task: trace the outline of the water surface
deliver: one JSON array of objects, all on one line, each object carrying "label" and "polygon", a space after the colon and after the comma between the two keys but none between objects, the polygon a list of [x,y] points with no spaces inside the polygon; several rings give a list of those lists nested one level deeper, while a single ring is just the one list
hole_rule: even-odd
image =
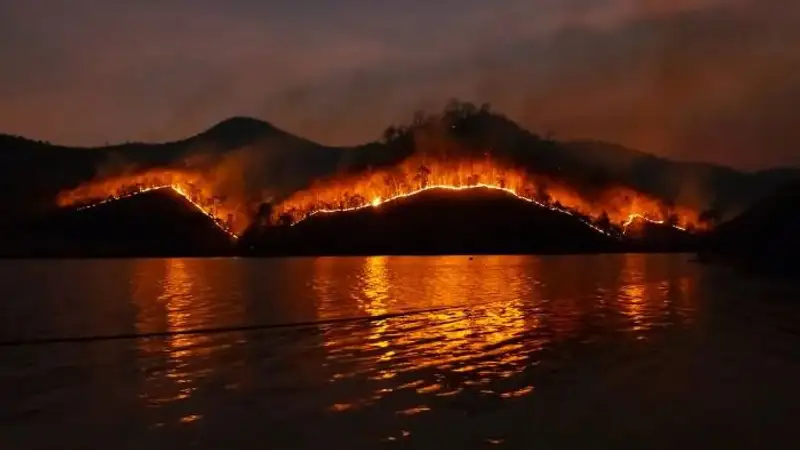
[{"label": "water surface", "polygon": [[[747,278],[728,270],[692,264],[685,255],[611,255],[607,256],[398,257],[263,259],[185,259],[10,261],[0,263],[0,340],[12,344],[0,348],[0,447],[13,449],[48,448],[349,448],[402,447],[421,448],[795,448],[800,440],[795,422],[800,416],[799,304],[797,286]],[[28,345],[31,339],[93,337],[90,341]],[[148,338],[105,339],[122,335],[152,335]]]}]

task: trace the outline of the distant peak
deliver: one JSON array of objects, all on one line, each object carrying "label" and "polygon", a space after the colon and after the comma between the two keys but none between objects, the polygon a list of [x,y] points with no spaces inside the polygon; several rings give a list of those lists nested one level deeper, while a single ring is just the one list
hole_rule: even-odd
[{"label": "distant peak", "polygon": [[257,129],[263,130],[266,129],[274,129],[275,127],[269,123],[255,118],[240,116],[235,116],[222,121],[211,128],[207,131],[216,130],[234,130]]},{"label": "distant peak", "polygon": [[258,119],[247,117],[232,117],[217,124],[205,131],[200,136],[233,143],[243,143],[267,134],[276,132],[278,129],[269,123]]}]

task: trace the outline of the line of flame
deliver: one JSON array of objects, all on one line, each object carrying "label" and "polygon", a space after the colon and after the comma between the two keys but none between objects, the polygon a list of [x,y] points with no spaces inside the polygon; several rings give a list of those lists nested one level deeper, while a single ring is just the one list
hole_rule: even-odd
[{"label": "line of flame", "polygon": [[[623,234],[627,233],[627,228],[637,220],[642,220],[653,224],[662,225],[666,225],[666,221],[662,220],[656,220],[649,218],[642,214],[636,213],[629,215],[628,219],[622,224]],[[668,226],[670,226],[678,230],[686,232],[688,229],[673,224]]]},{"label": "line of flame", "polygon": [[[368,208],[376,208],[388,203],[417,195],[423,192],[433,190],[441,190],[460,191],[481,188],[508,193],[521,200],[549,210],[574,217],[593,230],[610,237],[621,239],[619,234],[603,229],[579,216],[567,209],[546,204],[520,194],[512,189],[490,184],[480,183],[466,186],[442,185],[432,185],[385,199],[376,197],[369,203],[352,207],[332,209],[316,209],[290,225],[294,226],[311,217],[318,214],[327,214],[360,210]],[[140,189],[134,192],[108,198],[89,205],[81,206],[76,210],[84,210],[96,207],[103,204],[131,197],[148,192],[164,189],[171,189],[182,197],[210,219],[216,226],[234,239],[240,238],[233,231],[218,222],[218,218],[201,205],[192,200],[189,194],[177,185],[160,185]],[[622,235],[626,234],[630,226],[637,220],[643,220],[652,224],[665,225],[665,221],[652,219],[640,213],[632,213],[622,225]],[[675,225],[669,225],[674,228],[686,232],[685,228]]]},{"label": "line of flame", "polygon": [[[480,183],[468,186],[436,185],[427,186],[407,193],[401,194],[385,199],[377,197],[370,202],[362,205],[351,207],[335,209],[321,209],[315,210],[293,223],[293,226],[317,214],[326,214],[359,210],[367,208],[376,208],[387,203],[419,194],[423,192],[435,189],[457,191],[480,188],[484,188],[492,190],[501,191],[512,195],[519,199],[546,209],[578,218],[583,223],[592,229],[607,236],[614,237],[619,239],[622,237],[608,230],[605,230],[590,222],[582,218],[577,216],[570,210],[545,204],[536,200],[522,195],[512,189],[490,184]],[[665,222],[651,219],[641,214],[631,214],[623,225],[623,235],[626,233],[629,226],[634,221],[639,218],[654,224],[664,224]],[[678,230],[687,231],[683,228],[672,225]]]},{"label": "line of flame", "polygon": [[211,219],[215,226],[227,234],[234,239],[240,238],[230,229],[219,222],[217,217],[201,205],[192,200],[189,194],[177,185],[160,185],[145,188],[129,193],[122,195],[110,197],[92,204],[79,207],[77,210],[83,210],[90,209],[108,203],[120,200],[153,191],[167,189],[171,189],[176,193],[182,197],[199,211]]}]

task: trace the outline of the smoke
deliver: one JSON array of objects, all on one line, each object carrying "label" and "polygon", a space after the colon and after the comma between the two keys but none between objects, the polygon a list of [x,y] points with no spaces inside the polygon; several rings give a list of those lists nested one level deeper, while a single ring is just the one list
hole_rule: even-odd
[{"label": "smoke", "polygon": [[[371,138],[382,125],[409,116],[412,110],[442,103],[452,97],[485,101],[527,127],[542,132],[554,131],[562,140],[588,138],[617,143],[675,159],[707,161],[748,168],[761,168],[779,164],[799,164],[800,131],[791,125],[800,119],[800,107],[792,100],[800,90],[800,33],[795,25],[800,21],[799,6],[790,2],[721,1],[706,2],[678,2],[671,8],[664,2],[650,2],[612,20],[584,18],[589,24],[563,26],[544,36],[535,35],[465,54],[456,54],[413,67],[391,64],[307,88],[304,97],[270,97],[262,114],[278,118],[291,130],[307,133],[323,142],[352,143]],[[328,105],[347,105],[342,114],[325,114]]]},{"label": "smoke", "polygon": [[[61,206],[97,201],[139,188],[169,185],[175,185],[197,197],[192,199],[222,220],[232,218],[235,232],[240,232],[248,226],[261,204],[284,196],[308,184],[322,173],[330,173],[337,161],[339,153],[270,128],[267,123],[245,122],[244,126],[258,127],[259,137],[244,145],[231,146],[230,139],[238,140],[240,136],[228,136],[225,130],[215,137],[203,135],[189,141],[170,144],[163,146],[132,145],[112,148],[103,160],[94,170],[95,176],[75,188],[61,191],[56,202]],[[241,132],[241,121],[220,125]]]},{"label": "smoke", "polygon": [[174,0],[157,7],[117,1],[76,0],[68,5],[48,0],[0,5],[0,58],[7,62],[0,76],[0,124],[10,132],[66,143],[97,143],[144,139],[175,141],[228,116],[246,114],[266,118],[295,133],[330,145],[351,145],[375,139],[385,124],[401,121],[417,109],[430,109],[452,97],[489,102],[529,129],[556,132],[561,139],[592,138],[615,142],[664,156],[716,162],[746,168],[800,163],[795,149],[800,142],[798,107],[791,100],[799,91],[800,6],[793,0],[580,0],[501,0],[490,4],[478,1],[367,5],[349,0],[334,8],[326,4],[314,5],[325,13],[310,15],[284,1],[268,6],[239,0],[220,4]]},{"label": "smoke", "polygon": [[240,231],[248,225],[261,203],[269,202],[282,193],[284,187],[270,183],[270,173],[274,173],[274,165],[268,154],[257,146],[246,146],[220,155],[206,153],[193,155],[184,162],[189,170],[201,173],[202,182],[210,187],[212,193],[226,209],[235,215],[236,228]]}]

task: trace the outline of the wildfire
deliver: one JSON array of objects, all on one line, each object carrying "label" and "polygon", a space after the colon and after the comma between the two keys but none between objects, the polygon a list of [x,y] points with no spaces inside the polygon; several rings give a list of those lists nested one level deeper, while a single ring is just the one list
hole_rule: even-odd
[{"label": "wildfire", "polygon": [[315,215],[379,207],[387,203],[434,189],[461,190],[484,188],[506,192],[524,201],[561,213],[576,217],[595,230],[607,235],[619,235],[613,231],[618,228],[623,235],[637,219],[658,224],[669,224],[681,230],[698,225],[697,214],[688,208],[668,207],[662,202],[625,188],[610,188],[584,196],[559,181],[529,174],[520,170],[504,167],[489,160],[473,161],[444,161],[428,158],[411,158],[395,168],[369,172],[354,176],[324,180],[312,185],[309,189],[295,193],[273,209],[273,220],[289,220],[293,225]]},{"label": "wildfire", "polygon": [[[408,198],[426,191],[435,190],[443,190],[460,191],[481,188],[505,192],[513,195],[519,199],[555,211],[572,216],[576,215],[567,209],[546,205],[534,199],[524,197],[510,189],[493,185],[478,183],[479,184],[468,186],[438,185],[427,186],[407,193],[401,194],[385,199],[376,196],[372,201],[366,204],[342,209],[319,209],[311,212],[291,225],[294,225],[316,214],[325,214],[357,210],[378,207],[384,204],[404,198]],[[605,230],[581,218],[579,218],[584,224],[599,232],[613,237],[613,235],[609,230]]]},{"label": "wildfire", "polygon": [[[238,239],[237,229],[231,219],[237,214],[237,208],[228,204],[218,197],[213,195],[213,191],[209,188],[200,175],[187,172],[183,172],[163,170],[156,170],[142,174],[117,177],[93,182],[82,185],[75,189],[60,193],[57,199],[57,204],[62,207],[80,205],[77,210],[84,210],[92,208],[111,202],[158,190],[170,189],[182,197],[205,215],[210,218],[217,227],[234,239]],[[222,218],[227,217],[227,221]]]},{"label": "wildfire", "polygon": [[[623,232],[626,233],[629,227],[638,220],[641,220],[649,223],[661,225],[665,225],[667,221],[663,220],[655,220],[647,217],[641,214],[631,214],[626,221],[622,224]],[[687,228],[675,224],[671,224],[671,226],[681,231],[687,231]]]},{"label": "wildfire", "polygon": [[[596,231],[610,236],[622,237],[637,220],[668,225],[683,230],[701,225],[694,210],[681,207],[669,207],[658,200],[621,187],[579,191],[560,181],[503,166],[488,159],[476,161],[452,161],[422,156],[410,158],[391,169],[372,170],[359,174],[320,180],[309,188],[292,194],[272,208],[272,221],[294,225],[314,215],[374,208],[433,189],[458,191],[479,188],[501,191],[538,206],[575,217]],[[220,188],[202,174],[186,170],[159,169],[133,175],[120,176],[91,182],[58,194],[58,206],[76,206],[85,209],[159,189],[171,189],[183,197],[232,237],[236,238],[250,223],[250,207],[242,197],[217,195]]]}]

